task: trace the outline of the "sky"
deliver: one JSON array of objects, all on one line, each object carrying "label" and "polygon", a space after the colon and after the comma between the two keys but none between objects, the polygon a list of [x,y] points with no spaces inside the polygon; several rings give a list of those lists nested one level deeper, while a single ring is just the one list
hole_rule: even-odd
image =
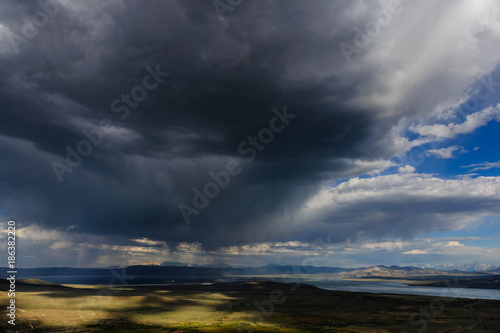
[{"label": "sky", "polygon": [[500,35],[500,4],[493,0],[386,0],[316,1],[279,0],[119,1],[47,0],[24,2],[9,0],[0,3],[0,219],[5,240],[8,220],[16,220],[17,264],[21,267],[108,267],[176,261],[195,264],[262,265],[270,263],[352,267],[375,265],[428,265],[465,263],[500,264]]}]

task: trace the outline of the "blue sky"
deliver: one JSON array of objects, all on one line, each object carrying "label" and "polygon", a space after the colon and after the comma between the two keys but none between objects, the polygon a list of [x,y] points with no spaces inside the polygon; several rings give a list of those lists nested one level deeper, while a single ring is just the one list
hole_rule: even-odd
[{"label": "blue sky", "polygon": [[[438,173],[444,177],[448,177],[467,174],[471,168],[463,168],[469,165],[473,164],[491,162],[498,162],[500,155],[500,148],[497,143],[500,138],[500,123],[494,121],[477,129],[472,133],[462,135],[450,140],[446,140],[437,147],[441,148],[445,148],[454,146],[461,147],[453,152],[453,158],[440,158],[435,155],[428,157],[425,163],[417,167],[417,172],[430,173]],[[490,169],[474,171],[480,176],[497,176],[499,173],[499,167],[493,167]]]},{"label": "blue sky", "polygon": [[[447,138],[430,143],[433,149],[451,149],[447,156],[432,154],[427,154],[425,162],[416,166],[416,171],[423,173],[435,173],[443,177],[449,177],[467,174],[472,168],[467,168],[468,165],[483,163],[492,163],[500,161],[500,147],[498,144],[500,137],[500,124],[498,120],[493,119],[469,132],[451,138]],[[488,107],[494,107],[500,100],[500,94],[494,86],[500,86],[500,83],[496,81],[496,70],[487,75],[488,79],[479,80],[470,86],[467,91],[473,91],[474,93],[471,98],[458,106],[458,110],[463,111],[462,116],[457,116],[455,110],[450,112],[455,112],[447,119],[431,119],[437,124],[446,124],[450,122],[462,124],[466,121],[466,116],[483,110]],[[482,170],[476,170],[474,176],[498,176],[499,167],[493,167]],[[419,136],[411,132],[407,134],[412,140]],[[494,85],[491,87],[487,87],[481,82],[490,82]],[[429,149],[429,143],[420,148],[424,151]],[[477,95],[490,97],[482,100],[476,97]],[[491,88],[490,92],[487,88]]]}]

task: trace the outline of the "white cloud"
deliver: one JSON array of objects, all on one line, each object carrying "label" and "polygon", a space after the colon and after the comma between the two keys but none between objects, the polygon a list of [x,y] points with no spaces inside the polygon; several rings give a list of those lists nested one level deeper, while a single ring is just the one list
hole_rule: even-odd
[{"label": "white cloud", "polygon": [[459,243],[461,242],[455,241],[450,241],[445,245],[449,247],[455,247],[464,246],[466,245]]},{"label": "white cloud", "polygon": [[500,104],[498,104],[494,107],[489,107],[481,111],[468,115],[463,123],[458,123],[426,125],[416,125],[410,126],[410,130],[423,136],[429,136],[436,139],[455,138],[457,135],[470,133],[475,131],[476,129],[485,125],[492,120],[500,121]]},{"label": "white cloud", "polygon": [[166,242],[153,240],[143,237],[144,238],[132,239],[131,240],[141,244],[143,244],[151,246],[166,246]]},{"label": "white cloud", "polygon": [[406,251],[402,253],[404,254],[427,254],[427,252],[422,250],[414,249],[416,250]]},{"label": "white cloud", "polygon": [[433,155],[443,159],[448,159],[455,158],[454,152],[466,153],[467,151],[461,147],[459,146],[452,146],[445,148],[428,150],[426,153],[430,155]]},{"label": "white cloud", "polygon": [[343,158],[338,161],[346,166],[341,173],[337,173],[333,176],[340,178],[344,178],[366,174],[373,175],[378,174],[382,172],[387,169],[396,165],[395,163],[388,160],[382,160],[384,159],[377,160],[373,160],[351,159]]},{"label": "white cloud", "polygon": [[500,177],[482,177],[461,180],[455,179],[443,179],[423,174],[417,174],[413,175],[390,175],[367,178],[353,178],[328,191],[331,199],[335,202],[344,202],[347,200],[352,200],[357,203],[357,199],[362,200],[369,197],[391,196],[396,195],[407,194],[412,196],[435,197],[481,197],[485,198],[489,197],[494,198],[500,192]]},{"label": "white cloud", "polygon": [[488,170],[494,168],[500,168],[500,161],[496,162],[487,162],[475,164],[471,164],[466,166],[462,166],[462,168],[473,168],[468,172],[473,172],[483,170]]},{"label": "white cloud", "polygon": [[[403,12],[393,16],[390,23],[367,48],[356,67],[352,66],[345,69],[358,73],[364,70],[370,70],[373,74],[360,87],[360,97],[355,102],[362,105],[379,106],[389,113],[402,111],[398,107],[404,107],[414,115],[423,116],[429,115],[436,108],[445,109],[456,104],[456,100],[463,98],[462,93],[466,86],[475,80],[475,78],[491,71],[497,63],[500,45],[491,48],[492,41],[500,39],[497,19],[498,5],[492,1],[475,2],[468,0],[460,1],[442,1],[438,5],[431,1],[402,1]],[[364,12],[369,19],[369,9],[367,5]],[[421,26],[423,21],[427,22],[426,27]],[[457,97],[450,100],[450,96]]]},{"label": "white cloud", "polygon": [[[66,266],[75,267],[91,267],[141,264],[148,260],[157,262],[168,257],[170,251],[165,242],[152,240],[146,238],[129,240],[119,237],[113,237],[106,235],[87,234],[47,228],[33,224],[16,227],[16,234],[22,241],[24,255],[19,257],[18,262],[20,267]],[[137,247],[137,243],[143,244]]]},{"label": "white cloud", "polygon": [[[384,239],[378,240],[362,239],[352,242],[334,242],[328,237],[319,238],[313,242],[296,241],[280,242],[266,242],[224,247],[214,250],[203,249],[199,243],[179,243],[176,249],[171,251],[160,247],[163,243],[150,239],[136,239],[127,245],[125,240],[114,240],[101,236],[89,235],[44,229],[37,226],[28,226],[18,229],[23,237],[23,247],[25,252],[35,254],[23,259],[26,264],[30,259],[32,264],[22,266],[75,266],[82,267],[95,266],[147,264],[158,264],[164,261],[176,261],[194,264],[204,264],[223,263],[231,265],[249,265],[258,266],[273,262],[281,264],[297,264],[327,266],[355,267],[385,264],[410,265],[436,263],[449,263],[460,264],[466,262],[491,263],[496,261],[500,254],[500,248],[484,248],[469,245],[467,243],[489,239],[476,237],[420,238],[403,240],[395,239]],[[52,255],[49,261],[42,260],[48,254]],[[147,244],[152,246],[137,246],[133,243]]]},{"label": "white cloud", "polygon": [[401,248],[405,246],[405,242],[399,241],[382,241],[380,242],[370,242],[362,245],[361,247],[366,249],[383,250],[393,250]]},{"label": "white cloud", "polygon": [[485,177],[454,179],[441,179],[430,175],[416,174],[397,174],[366,178],[353,178],[333,188],[324,188],[308,201],[292,218],[296,221],[303,221],[303,233],[314,227],[317,233],[330,234],[346,239],[366,236],[391,235],[397,237],[411,237],[421,233],[452,230],[458,230],[477,222],[484,216],[500,216],[500,177]]},{"label": "white cloud", "polygon": [[[474,95],[466,89],[479,78],[490,74],[497,64],[500,51],[499,4],[493,1],[475,2],[471,0],[441,1],[438,5],[431,1],[401,1],[402,12],[392,16],[390,21],[362,52],[351,57],[355,66],[343,66],[341,70],[330,61],[318,61],[313,65],[307,65],[316,68],[319,76],[340,75],[346,84],[355,83],[357,93],[346,104],[374,110],[388,118],[395,116],[392,123],[387,122],[387,128],[380,124],[379,133],[387,132],[387,137],[380,142],[381,149],[394,156],[404,153],[413,147],[438,139],[451,138],[460,134],[469,133],[493,119],[498,119],[498,108],[489,108],[471,115],[461,124],[426,124],[425,120],[435,117],[442,120],[452,119],[459,107]],[[356,15],[352,14],[354,9],[349,7],[349,20],[356,23],[350,23],[339,20],[335,27],[336,31],[341,30],[339,23],[362,27],[371,19],[370,12],[375,6],[365,2],[356,2]],[[404,137],[404,131],[409,122],[415,119],[419,120],[422,125],[414,126],[410,129],[422,136],[411,141]],[[421,22],[428,22],[424,28]]]},{"label": "white cloud", "polygon": [[398,170],[398,172],[402,174],[413,173],[415,172],[416,168],[410,165],[405,165],[407,166],[401,167]]}]

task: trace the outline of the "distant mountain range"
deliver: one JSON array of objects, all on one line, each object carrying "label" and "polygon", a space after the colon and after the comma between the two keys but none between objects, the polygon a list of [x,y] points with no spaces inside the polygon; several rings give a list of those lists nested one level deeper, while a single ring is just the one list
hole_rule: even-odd
[{"label": "distant mountain range", "polygon": [[430,265],[422,266],[422,268],[432,268],[445,271],[449,271],[453,270],[471,272],[481,272],[498,270],[500,269],[500,265],[486,264],[466,263],[458,265],[452,264],[444,264]]},{"label": "distant mountain range", "polygon": [[[380,265],[374,266],[370,266],[370,268],[379,267],[384,267],[394,269],[403,269],[407,271],[413,269],[415,273],[419,269],[424,269],[428,272],[433,271],[452,271],[477,272],[500,271],[500,265],[488,264],[466,263],[461,265],[451,264],[439,264],[419,266],[408,266],[404,267],[395,265],[389,266]],[[263,266],[258,267],[236,266],[232,266],[225,264],[219,264],[201,265],[178,262],[166,262],[161,263],[161,266],[192,267],[228,268],[264,269],[262,268],[267,266],[267,269],[281,270],[285,269],[286,270],[297,270],[298,267],[309,267],[308,270],[313,270],[313,266],[291,265],[281,265],[273,263]],[[366,269],[365,267],[355,268],[350,268],[328,267],[316,267],[318,272],[323,273],[325,268],[329,271],[333,270],[338,271],[352,271]],[[420,271],[423,273],[426,271]]]},{"label": "distant mountain range", "polygon": [[358,278],[377,277],[387,278],[390,277],[392,278],[425,275],[444,275],[449,273],[439,270],[431,269],[427,269],[415,267],[406,267],[392,266],[388,267],[381,265],[377,266],[373,266],[366,268],[362,269],[358,269],[348,272],[344,272],[340,273],[341,276]]},{"label": "distant mountain range", "polygon": [[201,267],[218,268],[222,268],[237,267],[235,268],[241,267],[245,267],[243,266],[232,266],[225,264],[213,264],[203,265],[191,264],[179,262],[174,262],[164,261],[166,262],[162,262],[160,266],[166,266],[185,267]]},{"label": "distant mountain range", "polygon": [[[201,266],[176,262],[165,262],[160,265],[137,265],[120,268],[113,267],[101,268],[83,268],[61,267],[33,268],[18,268],[18,278],[29,277],[58,276],[73,276],[77,275],[94,276],[112,276],[117,274],[136,275],[157,275],[211,277],[233,275],[251,275],[255,276],[262,275],[305,274],[334,274],[355,270],[335,267],[324,267],[293,265],[286,265],[270,264],[258,267],[221,267]],[[7,277],[6,273],[7,269],[5,268],[0,272],[0,276]]]},{"label": "distant mountain range", "polygon": [[[211,267],[214,265],[202,266],[177,262],[165,262],[160,265],[137,265],[120,268],[113,267],[103,268],[80,268],[60,267],[38,268],[18,268],[17,278],[29,278],[36,277],[42,279],[46,277],[69,276],[94,276],[111,277],[120,275],[137,276],[161,276],[163,280],[176,282],[181,281],[199,281],[216,280],[223,277],[237,278],[242,277],[276,276],[306,274],[316,275],[323,274],[335,275],[339,278],[396,278],[430,276],[443,276],[452,274],[456,272],[462,274],[481,274],[474,270],[463,271],[459,270],[441,270],[428,268],[412,267],[386,266],[381,265],[361,268],[319,267],[315,266],[270,264],[257,267]],[[500,268],[482,271],[483,274],[500,274]],[[2,268],[0,274],[1,278],[6,278],[7,268]],[[474,266],[475,270],[480,266]]]}]

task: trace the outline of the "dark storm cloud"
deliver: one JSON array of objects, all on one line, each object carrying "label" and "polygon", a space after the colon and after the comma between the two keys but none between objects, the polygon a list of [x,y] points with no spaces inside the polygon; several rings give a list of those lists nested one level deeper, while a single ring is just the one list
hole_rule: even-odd
[{"label": "dark storm cloud", "polygon": [[[382,146],[388,130],[400,121],[397,115],[380,116],[381,107],[351,102],[360,96],[373,79],[362,66],[348,77],[343,69],[347,63],[339,48],[340,41],[353,42],[353,25],[366,20],[369,10],[355,16],[351,2],[245,1],[231,12],[219,16],[209,1],[130,1],[96,2],[61,2],[59,12],[15,53],[4,36],[2,43],[0,78],[1,96],[0,133],[2,162],[0,203],[8,216],[31,223],[60,228],[75,225],[78,231],[135,237],[142,236],[170,241],[198,241],[209,247],[263,240],[284,240],[288,237],[300,237],[289,231],[284,217],[318,191],[323,181],[369,171],[350,172],[353,160],[373,161],[390,158],[394,149]],[[179,212],[178,203],[192,204],[194,186],[201,189],[210,179],[208,172],[223,170],[229,159],[240,161],[243,171],[187,225]],[[238,144],[268,125],[275,108],[281,110],[286,105],[289,113],[298,116],[249,164],[238,152]],[[64,164],[68,146],[75,148],[84,137],[81,130],[94,130],[105,117],[113,123],[104,133],[103,142],[72,171],[63,174],[63,182],[59,183],[51,164],[54,160]],[[142,83],[148,67],[170,73],[124,120],[112,111],[111,103]],[[8,1],[1,4],[0,21],[12,32],[21,34],[24,18],[40,10],[39,5]],[[303,236],[314,240],[315,230]]]}]

